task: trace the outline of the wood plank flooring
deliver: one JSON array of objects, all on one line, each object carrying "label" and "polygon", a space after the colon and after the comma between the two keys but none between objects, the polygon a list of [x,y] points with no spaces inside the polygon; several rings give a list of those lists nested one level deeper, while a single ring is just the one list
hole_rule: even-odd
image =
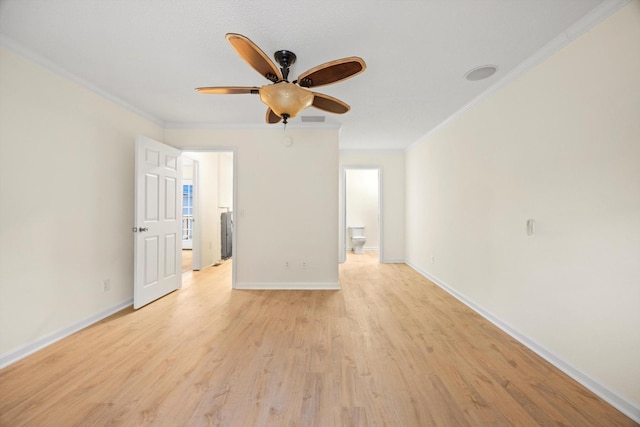
[{"label": "wood plank flooring", "polygon": [[193,262],[193,254],[192,250],[187,250],[183,249],[181,252],[181,269],[182,273],[188,272],[188,271],[192,270]]},{"label": "wood plank flooring", "polygon": [[478,426],[628,426],[636,424],[405,265],[377,263],[377,253],[349,254],[348,262],[340,267],[341,291],[243,291],[230,289],[231,262],[184,275],[183,288],[137,311],[127,309],[0,371],[0,426]]}]

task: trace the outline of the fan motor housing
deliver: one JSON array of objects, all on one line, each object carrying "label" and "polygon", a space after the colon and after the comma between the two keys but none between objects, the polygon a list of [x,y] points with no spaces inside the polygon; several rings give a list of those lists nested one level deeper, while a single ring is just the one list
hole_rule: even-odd
[{"label": "fan motor housing", "polygon": [[279,50],[274,53],[274,57],[278,63],[284,68],[288,68],[296,62],[297,57],[293,52],[286,50]]},{"label": "fan motor housing", "polygon": [[288,82],[289,67],[295,63],[297,58],[293,52],[286,50],[279,50],[274,53],[274,57],[279,65],[280,65],[284,80]]}]

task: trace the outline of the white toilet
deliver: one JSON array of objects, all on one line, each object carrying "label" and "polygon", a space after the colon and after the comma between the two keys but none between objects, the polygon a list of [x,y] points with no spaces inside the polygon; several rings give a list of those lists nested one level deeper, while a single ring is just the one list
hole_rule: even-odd
[{"label": "white toilet", "polygon": [[348,227],[349,235],[351,239],[353,251],[357,254],[364,254],[364,245],[366,241],[366,237],[364,235],[364,226],[358,226],[356,227]]}]

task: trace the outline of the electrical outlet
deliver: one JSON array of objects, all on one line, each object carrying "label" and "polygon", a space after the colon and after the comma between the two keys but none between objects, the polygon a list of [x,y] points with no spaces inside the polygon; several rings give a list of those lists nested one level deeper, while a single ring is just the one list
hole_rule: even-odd
[{"label": "electrical outlet", "polygon": [[431,264],[435,264],[435,257],[433,254],[431,257]]},{"label": "electrical outlet", "polygon": [[284,264],[284,269],[288,269],[286,270],[290,269],[290,263],[289,261],[285,261]]},{"label": "electrical outlet", "polygon": [[109,292],[110,290],[110,279],[104,279],[103,282],[103,292]]},{"label": "electrical outlet", "polygon": [[301,264],[301,268],[303,269],[307,269],[309,266],[309,262],[307,261],[302,261]]}]

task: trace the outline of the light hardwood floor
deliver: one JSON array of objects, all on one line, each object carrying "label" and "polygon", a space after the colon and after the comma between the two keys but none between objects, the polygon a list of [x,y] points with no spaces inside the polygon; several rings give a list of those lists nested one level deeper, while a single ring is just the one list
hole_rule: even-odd
[{"label": "light hardwood floor", "polygon": [[192,250],[182,250],[181,253],[182,254],[181,259],[181,269],[182,273],[188,272],[188,271],[192,270],[193,262],[193,254]]},{"label": "light hardwood floor", "polygon": [[361,255],[349,254],[348,262],[340,267],[341,291],[243,291],[230,289],[231,262],[184,275],[184,288],[137,311],[127,309],[0,371],[0,426],[206,426],[442,426],[515,425],[627,426],[636,424],[403,264],[377,264],[377,253]]}]

